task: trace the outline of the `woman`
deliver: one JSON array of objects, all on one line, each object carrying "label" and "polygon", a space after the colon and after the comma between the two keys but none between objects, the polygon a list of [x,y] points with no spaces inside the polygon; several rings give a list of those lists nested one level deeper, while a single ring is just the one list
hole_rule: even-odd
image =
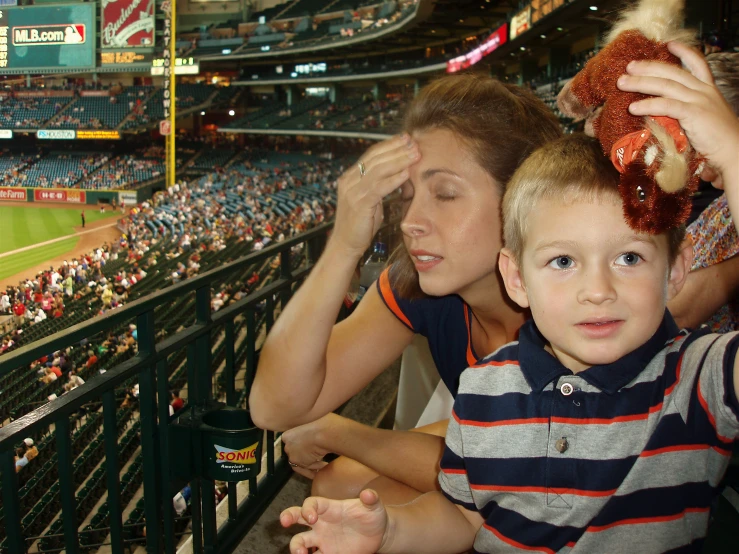
[{"label": "woman", "polygon": [[[488,156],[511,158],[520,153],[516,166],[526,157],[520,136],[542,143],[558,134],[542,131],[552,119],[547,109],[536,100],[522,108],[511,92],[505,101],[490,90],[478,96],[462,92],[461,80],[482,78],[463,77],[450,88],[449,96],[441,94],[450,77],[424,90],[413,103],[405,126],[414,141],[395,140],[373,147],[362,159],[365,176],[360,179],[360,167],[349,171],[339,181],[339,203],[335,231],[322,258],[276,324],[262,350],[260,365],[250,399],[253,418],[259,426],[277,430],[303,425],[283,436],[291,462],[301,464],[300,473],[322,468],[319,460],[328,450],[353,458],[363,464],[341,458],[320,472],[314,484],[314,493],[335,498],[354,496],[366,485],[376,489],[387,503],[405,502],[436,487],[436,474],[444,440],[424,433],[402,433],[367,428],[332,415],[304,426],[339,406],[394,360],[414,334],[392,314],[375,289],[370,290],[351,318],[332,326],[357,261],[381,222],[380,200],[402,181],[407,206],[402,226],[406,246],[415,259],[421,291],[451,305],[446,314],[417,331],[428,333],[437,366],[454,393],[454,375],[462,371],[459,352],[450,352],[449,337],[459,337],[458,328],[432,330],[454,320],[453,299],[459,297],[456,314],[469,306],[468,353],[482,355],[513,339],[525,315],[511,308],[494,271],[500,242],[498,207],[502,187],[511,174],[482,169],[490,167],[463,125],[481,125]],[[634,63],[619,83],[620,88],[658,96],[631,105],[634,115],[664,115],[679,119],[691,143],[727,181],[739,178],[735,149],[739,125],[715,86],[701,55],[687,47],[672,43],[670,49],[692,73],[672,66],[647,62]],[[457,110],[463,121],[457,127],[437,112],[443,108]],[[430,121],[414,116],[428,110],[434,115]],[[404,152],[418,149],[421,155],[415,159]],[[429,298],[418,301],[415,307],[435,301]],[[407,285],[401,274],[393,284]],[[443,435],[443,422],[432,430]],[[730,206],[739,203],[739,199],[728,198]]]},{"label": "woman", "polygon": [[[339,179],[339,200],[334,231],[322,257],[276,323],[261,351],[260,364],[250,398],[251,415],[258,426],[282,431],[315,420],[337,408],[398,358],[417,332],[428,336],[434,361],[449,389],[455,392],[457,377],[476,358],[512,340],[527,315],[508,301],[497,275],[497,255],[501,245],[499,203],[506,181],[532,150],[561,134],[559,123],[548,108],[531,93],[477,74],[445,77],[426,87],[410,105],[405,123],[405,134],[371,147],[359,163]],[[442,451],[446,421],[424,430],[438,435],[388,432],[360,426],[340,435],[353,438],[354,446],[319,448],[308,461],[299,456],[290,460],[309,471],[323,467],[318,461],[329,450],[356,458],[371,445],[383,444],[383,449],[364,461],[372,470],[344,459],[323,472],[321,481],[337,490],[318,489],[321,495],[345,496],[382,474],[397,481],[387,483],[386,498],[403,501],[435,487],[437,461]],[[383,294],[371,287],[351,317],[333,326],[355,268],[382,221],[382,198],[401,187],[405,211],[402,224],[405,246],[396,257],[392,271],[383,275]],[[329,418],[322,423],[352,425],[348,420]],[[410,303],[406,297],[421,297]]]}]

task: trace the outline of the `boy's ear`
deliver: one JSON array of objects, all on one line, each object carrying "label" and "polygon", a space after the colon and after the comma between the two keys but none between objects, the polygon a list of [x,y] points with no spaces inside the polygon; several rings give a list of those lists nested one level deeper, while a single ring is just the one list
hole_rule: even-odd
[{"label": "boy's ear", "polygon": [[520,268],[511,251],[504,247],[499,254],[499,269],[505,285],[506,290],[510,298],[523,308],[528,308],[530,306],[528,297]]},{"label": "boy's ear", "polygon": [[670,274],[668,279],[667,300],[668,302],[677,296],[682,289],[687,279],[693,259],[693,245],[690,237],[686,237],[681,244],[679,251],[670,269]]}]

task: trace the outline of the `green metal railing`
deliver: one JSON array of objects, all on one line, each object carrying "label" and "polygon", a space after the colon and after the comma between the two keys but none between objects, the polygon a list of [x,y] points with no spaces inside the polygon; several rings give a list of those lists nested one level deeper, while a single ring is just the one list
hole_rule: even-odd
[{"label": "green metal railing", "polygon": [[[26,553],[36,537],[24,535],[23,516],[19,495],[19,480],[15,470],[14,447],[28,436],[40,436],[54,429],[59,480],[59,497],[66,554],[77,554],[86,547],[80,545],[73,468],[74,456],[71,429],[78,411],[92,404],[102,410],[106,482],[108,498],[110,541],[113,554],[122,554],[126,546],[118,453],[118,429],[116,392],[133,379],[139,381],[140,449],[143,457],[143,486],[147,552],[174,554],[177,544],[172,498],[182,485],[173,482],[171,468],[179,461],[170,452],[169,375],[174,358],[185,351],[188,405],[205,405],[216,397],[212,353],[217,341],[224,340],[225,360],[219,381],[225,380],[225,404],[233,406],[246,397],[255,372],[257,359],[257,336],[272,327],[275,310],[283,306],[317,261],[333,223],[326,223],[305,233],[239,259],[40,340],[0,358],[0,378],[52,352],[74,345],[87,338],[114,330],[132,321],[137,325],[138,353],[57,399],[0,428],[0,466],[2,490],[2,515],[6,538],[1,550],[10,554]],[[274,450],[274,433],[265,431],[266,475],[249,480],[249,494],[237,505],[236,483],[229,483],[227,499],[228,517],[217,529],[214,482],[198,478],[190,483],[193,553],[221,554],[232,551],[292,474],[284,455]],[[278,256],[280,277],[255,292],[212,314],[211,309],[212,287]],[[195,322],[159,341],[155,309],[167,306],[188,294],[195,294]],[[245,341],[245,371],[242,387],[237,387],[237,344],[241,335]],[[304,245],[298,257],[291,250],[298,245]],[[32,460],[23,471],[31,470]]]}]

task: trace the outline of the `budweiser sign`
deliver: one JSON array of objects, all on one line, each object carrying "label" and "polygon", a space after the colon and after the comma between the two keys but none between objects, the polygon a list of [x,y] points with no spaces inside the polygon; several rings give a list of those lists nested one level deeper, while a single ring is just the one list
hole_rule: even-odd
[{"label": "budweiser sign", "polygon": [[154,0],[102,0],[102,19],[101,40],[103,48],[150,47],[154,45]]},{"label": "budweiser sign", "polygon": [[14,188],[0,187],[0,201],[27,201],[27,193],[25,188]]}]

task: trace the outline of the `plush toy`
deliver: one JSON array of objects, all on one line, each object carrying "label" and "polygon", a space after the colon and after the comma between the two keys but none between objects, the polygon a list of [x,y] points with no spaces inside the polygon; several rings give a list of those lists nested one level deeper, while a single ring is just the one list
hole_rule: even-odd
[{"label": "plush toy", "polygon": [[691,210],[691,196],[698,186],[702,161],[691,147],[677,120],[665,117],[644,117],[631,115],[628,110],[630,103],[646,98],[643,94],[620,91],[616,84],[619,77],[626,73],[626,66],[633,60],[648,60],[680,65],[680,60],[668,51],[666,43],[675,40],[691,44],[694,32],[682,29],[684,0],[641,0],[636,6],[623,12],[606,39],[606,46],[563,88],[558,97],[558,106],[563,113],[577,119],[586,119],[586,132],[595,136],[621,175],[619,188],[627,221],[634,230],[655,234],[686,222]]}]

